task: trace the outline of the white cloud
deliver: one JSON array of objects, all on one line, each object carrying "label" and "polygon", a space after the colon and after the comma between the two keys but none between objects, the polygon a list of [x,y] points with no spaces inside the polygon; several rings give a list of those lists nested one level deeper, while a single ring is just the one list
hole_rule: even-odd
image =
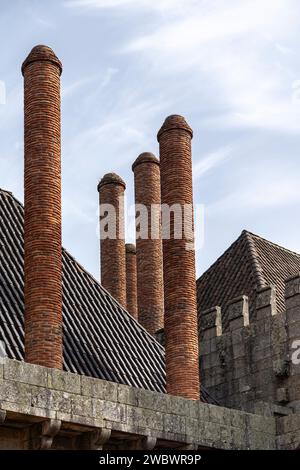
[{"label": "white cloud", "polygon": [[37,16],[35,19],[36,23],[43,28],[48,29],[55,29],[56,25],[51,21],[50,21],[47,19],[40,17]]},{"label": "white cloud", "polygon": [[6,102],[6,89],[5,82],[1,80],[0,81],[0,105],[4,105]]},{"label": "white cloud", "polygon": [[285,132],[300,132],[300,106],[294,106],[292,100],[292,84],[298,73],[295,61],[295,33],[300,13],[294,0],[254,0],[240,2],[218,0],[191,4],[189,9],[185,10],[172,22],[164,21],[150,32],[136,37],[123,47],[124,53],[138,53],[140,59],[153,66],[153,73],[172,76],[187,72],[190,89],[194,91],[203,88],[212,87],[211,105],[217,111],[206,120],[206,124],[212,126],[216,123],[225,127],[254,127],[278,130]]},{"label": "white cloud", "polygon": [[288,177],[284,178],[281,176],[273,177],[269,174],[267,178],[260,178],[253,181],[251,185],[247,184],[243,185],[242,182],[235,191],[231,192],[228,196],[211,204],[207,208],[207,213],[214,217],[220,214],[240,212],[245,210],[258,212],[263,211],[269,208],[277,208],[294,205],[300,198],[300,188],[298,180]]},{"label": "white cloud", "polygon": [[196,0],[161,0],[157,1],[149,0],[66,0],[64,4],[68,7],[76,8],[101,9],[111,9],[125,7],[129,7],[139,9],[147,8],[148,9],[162,11],[182,8],[186,7],[190,4],[196,3]]},{"label": "white cloud", "polygon": [[0,106],[0,123],[2,128],[9,128],[13,122],[17,122],[15,121],[22,115],[23,99],[23,91],[20,83],[10,90],[6,89],[3,106]]},{"label": "white cloud", "polygon": [[219,149],[201,158],[193,167],[193,176],[194,180],[197,180],[209,171],[212,170],[229,159],[232,155],[232,146],[226,146]]},{"label": "white cloud", "polygon": [[94,76],[84,77],[74,82],[62,86],[62,98],[65,98],[71,96],[87,85],[94,83],[98,90],[106,87],[110,82],[113,77],[118,71],[117,69],[112,67],[108,67],[100,76]]},{"label": "white cloud", "polygon": [[[230,0],[162,0],[155,2],[151,0],[69,0],[64,5],[76,8],[105,9],[109,8],[116,12],[124,7],[124,13],[130,16],[132,11],[143,18],[145,28],[128,36],[128,41],[123,42],[119,50],[127,54],[135,54],[138,62],[146,67],[148,77],[161,81],[166,93],[170,93],[171,86],[175,95],[183,88],[180,77],[188,83],[185,93],[189,90],[196,91],[209,89],[211,93],[209,105],[216,111],[203,119],[203,123],[210,127],[217,125],[226,128],[253,127],[284,132],[300,133],[300,107],[293,102],[293,82],[300,77],[296,63],[296,41],[300,39],[297,34],[300,13],[296,0],[245,0],[241,2]],[[145,10],[151,10],[157,13],[156,19],[148,23],[145,19]],[[173,76],[178,76],[175,84]]]}]

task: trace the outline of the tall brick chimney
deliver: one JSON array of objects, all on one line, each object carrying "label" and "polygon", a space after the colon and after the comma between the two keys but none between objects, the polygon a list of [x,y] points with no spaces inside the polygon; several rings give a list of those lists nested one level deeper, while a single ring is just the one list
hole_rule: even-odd
[{"label": "tall brick chimney", "polygon": [[[197,315],[196,292],[195,257],[194,249],[190,245],[191,240],[184,236],[180,239],[176,239],[174,235],[174,223],[171,223],[169,239],[163,239],[164,292],[165,306],[165,319],[164,323],[166,343],[165,349],[166,359],[167,393],[197,400],[200,396]],[[179,204],[182,210],[186,204],[191,208],[193,204],[192,185],[192,172],[191,149],[192,130],[182,116],[172,115],[167,118],[158,133],[160,152],[161,180],[161,202],[168,205]]]},{"label": "tall brick chimney", "polygon": [[[133,164],[132,169],[134,173],[135,187],[135,201],[137,214],[139,211],[138,205],[143,204],[148,212],[148,227],[146,227],[146,234],[148,238],[139,238],[138,231],[136,240],[137,264],[137,283],[138,315],[139,321],[152,336],[163,327],[163,313],[164,309],[163,300],[163,277],[162,254],[162,247],[160,225],[160,171],[159,162],[155,156],[151,153],[142,153]],[[151,207],[152,213],[157,219],[155,224],[153,220],[151,225]],[[152,233],[156,238],[151,238]],[[156,235],[152,232],[154,228]],[[156,211],[152,210],[156,207]]]},{"label": "tall brick chimney", "polygon": [[138,321],[137,297],[137,282],[136,259],[136,249],[135,245],[131,244],[125,244],[126,254],[126,287],[127,307],[127,311]]},{"label": "tall brick chimney", "polygon": [[119,176],[114,173],[107,173],[101,180],[98,185],[100,210],[100,219],[107,215],[107,205],[114,209],[115,213],[115,232],[112,238],[101,235],[100,239],[101,277],[101,283],[122,306],[126,309],[126,270],[125,251],[124,228],[124,193],[126,186],[124,182]]},{"label": "tall brick chimney", "polygon": [[25,361],[53,368],[61,369],[63,365],[62,346],[62,258],[61,235],[61,158],[60,113],[60,77],[62,70],[61,63],[52,50],[46,46],[41,45],[34,47],[22,65],[22,73],[24,77],[25,161],[25,190],[24,251],[25,341]]}]

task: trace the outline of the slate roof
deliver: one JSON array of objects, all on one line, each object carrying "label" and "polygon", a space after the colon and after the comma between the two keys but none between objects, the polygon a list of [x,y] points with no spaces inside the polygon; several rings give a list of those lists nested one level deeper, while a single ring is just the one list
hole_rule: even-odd
[{"label": "slate roof", "polygon": [[[165,373],[164,348],[135,321],[114,299],[67,251],[63,248],[63,320],[64,342],[64,369],[68,371],[151,390],[165,393]],[[10,193],[0,189],[0,341],[4,341],[7,357],[23,361],[24,355],[24,329],[23,314],[24,310],[23,287],[23,205]],[[203,400],[212,403],[216,403],[202,387],[201,392]]]},{"label": "slate roof", "polygon": [[239,237],[225,252],[197,281],[198,315],[201,316],[201,311],[216,306],[221,306],[222,312],[223,329],[226,330],[227,326],[226,304],[231,300],[241,295],[248,295],[250,304],[250,319],[255,307],[255,299],[256,289],[271,285],[275,285],[277,290],[277,304],[278,312],[283,312],[285,307],[284,296],[284,281],[289,277],[300,272],[300,255],[275,244],[259,236],[244,230]]}]

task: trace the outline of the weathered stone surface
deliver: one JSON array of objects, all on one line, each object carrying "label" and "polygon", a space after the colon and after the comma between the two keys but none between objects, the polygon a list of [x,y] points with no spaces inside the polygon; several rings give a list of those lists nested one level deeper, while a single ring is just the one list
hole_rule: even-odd
[{"label": "weathered stone surface", "polygon": [[68,372],[51,369],[49,369],[48,374],[48,387],[57,390],[81,394],[81,377],[77,374],[70,373]]},{"label": "weathered stone surface", "polygon": [[276,287],[274,286],[267,286],[257,291],[256,304],[257,311],[258,310],[267,307],[271,307],[270,313],[275,316],[277,312],[276,309]]},{"label": "weathered stone surface", "polygon": [[40,366],[19,361],[11,360],[7,359],[4,363],[4,379],[12,380],[29,384],[37,385],[46,387],[47,385],[48,373],[50,369]]},{"label": "weathered stone surface", "polygon": [[238,319],[241,319],[241,324],[238,325],[243,326],[245,326],[249,324],[249,304],[248,297],[246,296],[242,296],[231,300],[228,304],[227,309],[228,319],[232,326],[234,324],[230,322],[232,322]]},{"label": "weathered stone surface", "polygon": [[107,400],[96,400],[96,417],[103,417],[103,419],[110,421],[122,422],[126,423],[127,411],[127,406],[123,404],[112,402],[106,399]]},{"label": "weathered stone surface", "polygon": [[286,288],[285,295],[286,299],[290,299],[289,298],[300,294],[300,274],[291,278],[286,281]]},{"label": "weathered stone surface", "polygon": [[31,405],[31,399],[30,388],[27,384],[10,381],[2,380],[0,382],[0,401],[15,402],[26,405]]},{"label": "weathered stone surface", "polygon": [[[274,408],[279,402],[293,408],[296,413],[300,406],[300,366],[295,359],[297,341],[300,336],[300,296],[298,291],[299,275],[287,282],[286,312],[276,312],[276,301],[275,288],[271,285],[257,291],[256,304],[249,307],[245,295],[235,299],[228,303],[224,316],[224,333],[219,337],[203,336],[204,340],[200,343],[200,366],[202,383],[212,396],[225,406],[239,409],[254,413],[259,402],[269,403],[274,414]],[[283,387],[287,389],[288,393],[279,393],[278,389]],[[248,312],[251,311],[250,322],[247,326]],[[214,331],[210,328],[204,334]],[[206,314],[210,315],[211,309]]]},{"label": "weathered stone surface", "polygon": [[176,429],[171,429],[171,424],[167,430],[164,426],[164,418],[165,414],[162,414],[158,412],[154,412],[150,410],[138,408],[139,407],[134,407],[128,406],[126,412],[127,410],[127,415],[125,418],[128,425],[138,426],[141,430],[141,428],[146,430],[149,429],[156,431],[176,432]]},{"label": "weathered stone surface", "polygon": [[276,394],[276,398],[279,403],[288,403],[289,401],[289,396],[288,389],[285,387],[280,387],[282,388],[278,388]]},{"label": "weathered stone surface", "polygon": [[206,331],[211,329],[213,330],[212,334],[216,336],[221,336],[222,334],[222,323],[221,308],[217,306],[213,308],[202,312],[201,313],[201,318],[200,333],[202,337],[207,337],[207,335],[205,335]]},{"label": "weathered stone surface", "polygon": [[97,412],[96,411],[97,408],[96,401],[89,397],[78,395],[76,395],[72,397],[71,402],[71,414],[74,415],[93,417],[96,417]]},{"label": "weathered stone surface", "polygon": [[[118,400],[118,393],[119,389],[117,384],[110,382],[85,376],[81,376],[81,394],[84,395],[97,398],[101,398],[101,399],[109,397],[110,400],[117,402]],[[128,390],[130,387],[120,385],[119,387],[123,387]]]}]

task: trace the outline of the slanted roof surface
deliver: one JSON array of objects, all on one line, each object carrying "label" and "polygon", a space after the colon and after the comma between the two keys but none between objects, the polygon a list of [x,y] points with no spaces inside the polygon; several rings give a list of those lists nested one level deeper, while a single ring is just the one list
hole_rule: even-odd
[{"label": "slanted roof surface", "polygon": [[300,255],[277,245],[259,236],[244,230],[240,236],[225,252],[197,281],[198,315],[200,315],[202,311],[215,306],[220,306],[222,309],[222,315],[223,325],[226,330],[227,325],[226,306],[228,302],[236,297],[243,295],[248,295],[250,302],[250,316],[253,311],[255,303],[256,290],[269,285],[275,285],[277,292],[277,306],[278,312],[283,312],[285,307],[284,296],[285,280],[291,276],[300,272]]},{"label": "slanted roof surface", "polygon": [[[161,392],[165,391],[164,348],[138,324],[88,272],[82,268],[68,252],[63,248],[63,320],[64,342],[64,368],[68,371]],[[23,315],[24,309],[23,286],[23,206],[8,192],[0,190],[0,338],[4,341],[8,357],[20,360],[24,358],[24,326]]]},{"label": "slanted roof surface", "polygon": [[[159,392],[165,392],[165,371],[164,348],[122,308],[120,304],[63,248],[63,298],[64,370]],[[10,193],[0,189],[0,340],[4,342],[8,358],[24,360],[24,302],[23,289],[24,285],[23,260],[23,222],[24,212],[22,204]],[[215,402],[202,387],[201,392],[203,401]]]}]

